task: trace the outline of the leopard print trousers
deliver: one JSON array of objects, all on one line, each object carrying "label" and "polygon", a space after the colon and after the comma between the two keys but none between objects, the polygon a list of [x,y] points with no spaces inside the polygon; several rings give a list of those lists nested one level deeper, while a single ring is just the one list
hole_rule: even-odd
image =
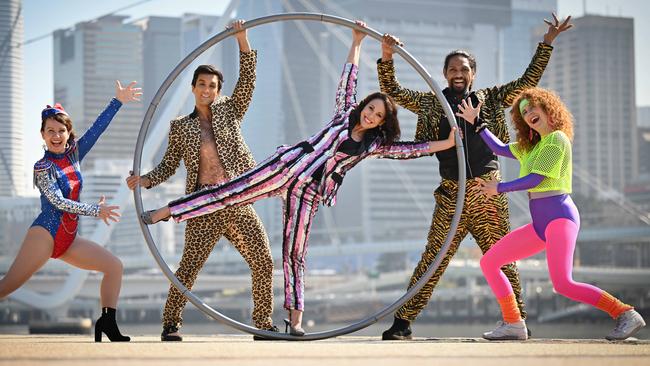
[{"label": "leopard print trousers", "polygon": [[[222,210],[188,220],[185,232],[185,245],[179,267],[175,274],[179,281],[191,290],[197,276],[217,242],[223,236],[232,243],[242,256],[251,270],[252,278],[252,295],[254,306],[252,317],[255,327],[262,329],[272,328],[273,296],[273,260],[270,249],[269,240],[261,221],[251,205],[246,205]],[[179,329],[182,325],[182,312],[187,302],[186,298],[172,285],[170,289],[163,313],[163,327],[175,326]]]}]

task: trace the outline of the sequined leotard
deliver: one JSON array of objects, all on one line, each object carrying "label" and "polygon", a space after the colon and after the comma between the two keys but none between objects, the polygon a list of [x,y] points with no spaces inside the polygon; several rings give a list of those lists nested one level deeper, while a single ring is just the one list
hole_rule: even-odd
[{"label": "sequined leotard", "polygon": [[42,158],[34,166],[34,185],[40,190],[41,212],[31,226],[40,226],[46,229],[53,237],[54,243],[52,258],[57,258],[64,254],[76,237],[78,222],[78,215],[99,216],[100,208],[98,204],[80,203],[79,198],[83,183],[80,167],[80,163],[108,126],[115,115],[123,104],[114,97],[105,109],[91,126],[78,141],[70,140],[69,145],[63,153],[57,155],[47,150]]}]

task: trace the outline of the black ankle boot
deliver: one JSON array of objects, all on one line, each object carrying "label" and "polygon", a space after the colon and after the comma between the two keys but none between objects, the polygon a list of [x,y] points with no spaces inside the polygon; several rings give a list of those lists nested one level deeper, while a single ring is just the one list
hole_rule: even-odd
[{"label": "black ankle boot", "polygon": [[391,327],[387,330],[383,332],[382,336],[382,340],[407,340],[412,339],[412,332],[410,326],[410,321],[397,318],[394,318],[394,321]]},{"label": "black ankle boot", "polygon": [[102,333],[106,334],[111,342],[126,342],[130,341],[130,337],[122,335],[119,330],[115,319],[116,309],[112,308],[104,307],[102,310],[102,314],[100,318],[96,320],[95,329],[95,342],[102,342]]},{"label": "black ankle boot", "polygon": [[166,341],[179,342],[183,340],[182,336],[181,336],[177,334],[175,335],[171,333],[176,333],[180,330],[179,329],[176,325],[163,325],[163,330],[161,334],[161,341]]}]

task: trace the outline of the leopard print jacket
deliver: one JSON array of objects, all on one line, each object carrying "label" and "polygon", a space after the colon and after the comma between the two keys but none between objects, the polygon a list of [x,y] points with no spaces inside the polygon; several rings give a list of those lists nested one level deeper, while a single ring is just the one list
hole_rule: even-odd
[{"label": "leopard print jacket", "polygon": [[[252,99],[256,76],[257,51],[253,50],[249,52],[240,52],[240,65],[239,78],[231,96],[219,96],[211,106],[212,114],[212,126],[217,148],[227,179],[231,179],[251,169],[256,165],[253,156],[242,135],[240,125]],[[150,180],[151,184],[149,188],[153,187],[165,181],[174,174],[183,159],[187,172],[185,193],[189,194],[196,190],[199,169],[200,147],[200,124],[197,112],[188,115],[179,117],[171,121],[168,146],[160,163],[150,172],[142,176]]]}]

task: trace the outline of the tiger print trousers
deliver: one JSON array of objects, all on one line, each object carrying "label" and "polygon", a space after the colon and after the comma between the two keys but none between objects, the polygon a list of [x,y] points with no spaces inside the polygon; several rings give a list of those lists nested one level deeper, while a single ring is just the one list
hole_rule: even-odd
[{"label": "tiger print trousers", "polygon": [[[508,233],[510,229],[507,198],[505,194],[501,194],[488,198],[481,194],[478,188],[478,181],[469,178],[466,182],[466,191],[462,214],[457,230],[450,247],[439,267],[423,288],[396,312],[395,317],[404,320],[413,321],[426,306],[434,289],[462,241],[468,233],[472,235],[483,253],[487,252],[491,246]],[[456,197],[458,189],[458,181],[444,179],[434,193],[436,204],[427,240],[427,245],[410,279],[409,289],[422,277],[441,249],[451,225],[456,206]],[[522,292],[518,271],[514,263],[503,266],[502,270],[511,283],[522,317],[526,318],[525,306],[521,296]],[[481,176],[484,180],[500,179],[499,171],[494,171]]]}]

